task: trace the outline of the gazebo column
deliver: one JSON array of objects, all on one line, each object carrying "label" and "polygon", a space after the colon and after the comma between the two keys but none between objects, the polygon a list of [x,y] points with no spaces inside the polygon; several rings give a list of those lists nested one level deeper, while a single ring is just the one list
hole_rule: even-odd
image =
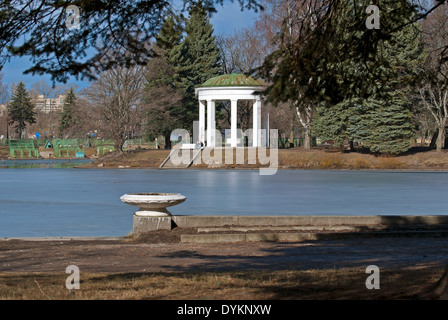
[{"label": "gazebo column", "polygon": [[216,140],[215,133],[216,126],[215,113],[215,101],[213,100],[207,100],[207,146],[210,147],[215,147],[215,138]]},{"label": "gazebo column", "polygon": [[253,140],[252,145],[253,147],[257,147],[261,146],[261,100],[257,99],[256,99],[253,104]]},{"label": "gazebo column", "polygon": [[237,101],[239,100],[231,100],[231,147],[237,147]]},{"label": "gazebo column", "polygon": [[199,101],[199,142],[204,144],[205,146],[205,106],[203,102],[204,101]]},{"label": "gazebo column", "polygon": [[270,132],[269,113],[269,104],[267,103],[266,102],[263,106],[263,110],[264,126],[265,131],[266,129],[265,141],[262,143],[267,147],[271,146],[270,145],[270,135],[269,137]]}]

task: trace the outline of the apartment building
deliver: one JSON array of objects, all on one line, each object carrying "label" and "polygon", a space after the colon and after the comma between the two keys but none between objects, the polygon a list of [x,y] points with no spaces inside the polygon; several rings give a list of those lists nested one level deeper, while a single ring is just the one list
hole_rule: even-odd
[{"label": "apartment building", "polygon": [[56,112],[61,112],[63,108],[64,102],[66,95],[60,95],[59,94],[57,98],[47,98],[43,95],[38,95],[35,101],[36,109],[36,111],[40,111],[45,113]]}]

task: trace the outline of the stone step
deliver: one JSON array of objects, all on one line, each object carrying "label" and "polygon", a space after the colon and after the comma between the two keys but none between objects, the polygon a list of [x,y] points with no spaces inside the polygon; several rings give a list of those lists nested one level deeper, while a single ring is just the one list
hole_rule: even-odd
[{"label": "stone step", "polygon": [[448,231],[444,229],[436,229],[434,230],[420,230],[383,231],[363,232],[269,232],[247,233],[225,233],[189,234],[181,235],[181,243],[221,243],[244,242],[297,242],[336,239],[361,238],[376,237],[444,237],[448,236]]},{"label": "stone step", "polygon": [[[187,168],[191,166],[196,158],[200,156],[201,150],[195,149],[181,149],[177,148],[172,150],[165,160],[164,160],[160,166],[160,168]],[[177,159],[174,161],[174,153]]]},{"label": "stone step", "polygon": [[251,232],[256,233],[263,232],[267,233],[278,232],[365,232],[389,230],[408,230],[412,231],[425,230],[439,230],[443,231],[448,230],[448,216],[318,216],[302,215],[290,216],[282,215],[268,216],[226,215],[175,215],[167,217],[141,217],[134,214],[133,221],[133,234],[135,238],[141,234],[153,230],[179,228],[194,229],[204,233],[222,233]]},{"label": "stone step", "polygon": [[230,226],[226,227],[209,227],[197,228],[198,233],[224,232],[229,231],[241,232],[262,231],[359,231],[359,227],[353,226],[252,226]]},{"label": "stone step", "polygon": [[448,226],[407,225],[403,226],[391,226],[379,225],[375,226],[349,225],[338,225],[334,226],[328,225],[322,226],[236,226],[214,227],[200,227],[196,229],[200,233],[225,232],[232,231],[232,232],[271,231],[290,231],[313,232],[357,232],[364,231],[399,230],[448,230]]},{"label": "stone step", "polygon": [[337,226],[359,226],[372,227],[380,225],[387,226],[418,226],[416,225],[435,226],[448,225],[448,216],[351,216],[347,215],[337,216],[290,215],[255,216],[245,215],[173,215],[172,219],[176,226],[189,228],[210,227],[222,227],[231,226],[250,227],[255,226],[259,227],[264,226]]}]

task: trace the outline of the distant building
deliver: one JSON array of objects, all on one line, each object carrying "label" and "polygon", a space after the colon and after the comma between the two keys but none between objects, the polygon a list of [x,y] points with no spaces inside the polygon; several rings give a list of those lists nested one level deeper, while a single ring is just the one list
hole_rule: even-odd
[{"label": "distant building", "polygon": [[59,94],[57,98],[47,98],[46,99],[44,95],[38,95],[35,101],[36,109],[38,111],[46,113],[55,112],[61,112],[63,108],[64,102],[66,96],[64,95],[60,95]]}]

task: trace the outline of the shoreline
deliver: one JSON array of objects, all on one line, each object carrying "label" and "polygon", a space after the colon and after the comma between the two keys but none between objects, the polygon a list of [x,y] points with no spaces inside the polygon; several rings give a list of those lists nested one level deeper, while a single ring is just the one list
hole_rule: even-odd
[{"label": "shoreline", "polygon": [[[211,158],[207,160],[201,158],[199,163],[186,167],[160,167],[171,150],[144,149],[126,152],[122,154],[110,153],[100,158],[86,158],[28,159],[24,158],[18,159],[0,159],[0,161],[18,161],[15,163],[51,162],[78,162],[91,161],[87,163],[77,164],[73,168],[82,169],[192,169],[200,170],[205,169],[212,170],[216,169],[227,170],[258,170],[262,168],[277,170],[331,170],[360,171],[397,171],[448,172],[448,151],[438,152],[431,150],[422,151],[418,149],[403,155],[391,157],[355,152],[331,152],[319,149],[305,150],[298,148],[290,149],[279,149],[276,156],[266,164],[262,164],[258,161],[254,164],[249,164],[247,151],[244,155],[244,159],[237,160],[242,164],[237,164],[236,158],[233,159],[233,163],[229,164],[222,163],[225,156],[216,155],[217,159]],[[209,165],[206,161],[212,161]]]},{"label": "shoreline", "polygon": [[[448,172],[448,168],[413,168],[391,169],[380,169],[374,168],[370,169],[362,168],[364,169],[346,168],[313,168],[291,167],[278,167],[277,170],[292,170],[315,171],[355,171],[378,172],[435,172],[433,173],[442,172]],[[267,168],[265,167],[259,167],[255,168],[251,167],[200,167],[178,168],[171,168],[149,167],[142,166],[140,167],[131,167],[109,166],[99,167],[91,166],[93,167],[81,166],[75,166],[72,168],[79,169],[99,169],[97,170],[106,169],[119,169],[123,170],[128,169],[143,169],[166,170],[230,170],[244,170],[251,171],[258,170],[261,168]]]}]

